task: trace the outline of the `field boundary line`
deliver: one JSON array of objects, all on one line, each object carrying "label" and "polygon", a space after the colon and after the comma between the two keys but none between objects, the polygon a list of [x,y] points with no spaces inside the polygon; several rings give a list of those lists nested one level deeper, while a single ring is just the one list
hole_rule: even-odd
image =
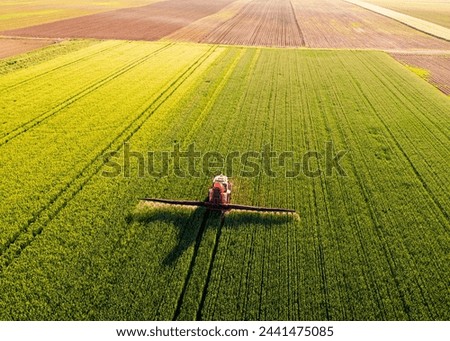
[{"label": "field boundary line", "polygon": [[171,46],[171,44],[167,44],[161,48],[120,68],[119,70],[114,71],[107,76],[102,78],[100,81],[96,81],[87,87],[83,89],[74,95],[64,100],[60,104],[28,121],[24,123],[5,134],[0,139],[0,147],[6,144],[33,128],[39,125],[48,119],[54,116],[71,105],[113,80],[117,78],[153,57]]},{"label": "field boundary line", "polygon": [[[166,88],[131,121],[120,133],[101,150],[97,154],[84,168],[55,195],[48,203],[29,220],[13,238],[6,243],[0,252],[0,277],[9,266],[15,259],[19,258],[20,254],[34,241],[37,236],[41,234],[45,226],[55,218],[59,213],[83,188],[102,168],[106,161],[109,161],[102,158],[104,153],[113,149],[116,153],[123,148],[123,144],[131,138],[142,126],[172,95],[198,68],[204,61],[210,57],[217,48],[216,46],[212,46],[189,66],[171,81],[169,81]],[[11,251],[11,245],[18,244],[18,250]],[[38,225],[35,229],[31,230],[34,225]]]}]

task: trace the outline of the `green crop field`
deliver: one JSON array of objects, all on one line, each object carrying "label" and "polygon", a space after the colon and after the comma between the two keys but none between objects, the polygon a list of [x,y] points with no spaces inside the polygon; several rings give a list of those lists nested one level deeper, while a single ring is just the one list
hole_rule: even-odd
[{"label": "green crop field", "polygon": [[[252,48],[207,45],[113,41],[76,41],[0,61],[0,178],[0,220],[0,320],[400,320],[449,320],[450,298],[449,171],[450,105],[447,97],[382,52],[365,51]],[[294,208],[298,215],[260,214],[232,211],[222,220],[218,213],[197,209],[145,205],[138,198],[153,197],[203,200],[212,177],[226,168],[194,164],[197,174],[186,172],[187,164],[168,163],[167,176],[159,176],[141,167],[140,156],[155,155],[155,169],[163,169],[164,161],[156,155],[179,148],[184,151],[192,146],[200,153],[243,154],[254,151],[253,163],[232,161],[233,203]],[[291,153],[285,165],[273,160],[272,174],[258,164],[258,155],[268,148],[275,154]],[[304,157],[308,152],[317,157],[305,166]],[[113,165],[128,165],[115,175]],[[295,174],[286,174],[286,170],[298,169]]]}]

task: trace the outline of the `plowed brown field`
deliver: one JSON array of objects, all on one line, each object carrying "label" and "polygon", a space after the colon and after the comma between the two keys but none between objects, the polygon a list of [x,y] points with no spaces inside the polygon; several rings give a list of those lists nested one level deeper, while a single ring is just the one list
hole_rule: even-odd
[{"label": "plowed brown field", "polygon": [[31,37],[62,38],[87,38],[110,39],[143,40],[157,40],[199,19],[213,14],[234,1],[232,0],[169,0],[141,7],[120,9],[118,10],[75,18],[14,30],[3,32],[3,34],[8,35]]},{"label": "plowed brown field", "polygon": [[51,44],[56,42],[54,40],[40,39],[12,39],[8,38],[6,39],[0,38],[0,58],[4,58],[31,51]]},{"label": "plowed brown field", "polygon": [[426,70],[429,72],[429,76],[427,80],[438,88],[443,92],[448,95],[450,95],[450,54],[446,55],[436,55],[432,54],[428,55],[422,54],[393,53],[391,55],[396,59],[402,63],[410,66]]},{"label": "plowed brown field", "polygon": [[423,33],[394,20],[342,0],[232,0],[167,0],[140,7],[126,8],[19,29],[2,32],[6,35],[51,38],[89,38],[139,40],[157,40],[161,39],[221,44],[290,47],[304,46],[318,48],[361,48],[391,50],[400,49],[429,49],[450,50],[450,43]]},{"label": "plowed brown field", "polygon": [[215,15],[197,21],[165,38],[174,40],[226,44],[278,46],[305,46],[317,48],[347,48],[392,49],[433,49],[450,50],[450,43],[427,35],[396,21],[344,1],[336,0],[285,0],[281,1],[267,0],[242,0],[234,3]]},{"label": "plowed brown field", "polygon": [[272,1],[262,0],[254,0],[245,5],[235,16],[215,28],[201,40],[201,42],[240,45],[273,46],[281,47],[288,46],[304,46],[303,34],[294,13],[291,1],[289,0]]},{"label": "plowed brown field", "polygon": [[329,0],[318,0],[313,2],[309,0],[292,0],[296,15],[304,36],[307,47],[356,48],[397,49],[411,49],[415,48],[428,49],[450,49],[450,43],[440,39],[432,37],[391,19],[343,1]]},{"label": "plowed brown field", "polygon": [[236,1],[228,5],[218,12],[212,15],[205,17],[186,26],[163,38],[166,40],[195,42],[202,42],[208,34],[238,14],[251,0],[236,0]]}]

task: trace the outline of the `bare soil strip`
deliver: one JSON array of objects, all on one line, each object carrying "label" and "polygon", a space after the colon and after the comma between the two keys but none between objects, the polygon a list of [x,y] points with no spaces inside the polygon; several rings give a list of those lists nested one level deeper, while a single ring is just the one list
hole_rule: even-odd
[{"label": "bare soil strip", "polygon": [[40,39],[12,38],[0,38],[0,58],[5,58],[17,55],[23,53],[38,49],[52,44],[58,42],[58,40]]},{"label": "bare soil strip", "polygon": [[418,30],[439,38],[444,39],[450,42],[450,29],[428,21],[417,18],[382,7],[362,1],[356,0],[344,0],[346,1],[362,7],[369,10],[374,12],[385,16],[391,18]]},{"label": "bare soil strip", "polygon": [[447,95],[450,95],[450,54],[443,55],[435,54],[418,54],[396,53],[391,53],[392,56],[401,63],[411,67],[421,69],[430,73],[425,78],[431,83]]},{"label": "bare soil strip", "polygon": [[142,40],[157,40],[178,30],[201,18],[214,14],[234,0],[167,0],[146,6],[122,9],[75,18],[14,30],[6,31],[1,34],[8,35],[31,37],[62,38],[86,38],[109,39]]}]

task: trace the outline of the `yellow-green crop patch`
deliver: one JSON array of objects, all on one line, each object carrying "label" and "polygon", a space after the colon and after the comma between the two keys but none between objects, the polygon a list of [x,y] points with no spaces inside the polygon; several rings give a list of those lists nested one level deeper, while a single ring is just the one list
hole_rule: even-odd
[{"label": "yellow-green crop patch", "polygon": [[[229,47],[206,45],[105,41],[92,44],[52,58],[39,58],[27,68],[12,69],[0,76],[0,167],[0,320],[157,320],[162,319],[257,320],[449,320],[449,268],[449,161],[450,112],[449,99],[382,52],[334,51]],[[234,203],[294,208],[300,217],[229,212],[222,221],[219,214],[199,209],[143,205],[138,199],[146,196],[203,200],[213,175],[222,171],[232,176]],[[194,163],[176,158],[178,150],[184,153],[194,147]]]},{"label": "yellow-green crop patch", "polygon": [[428,70],[421,68],[408,65],[406,65],[407,69],[409,69],[409,70],[425,80],[428,80],[430,74]]}]

